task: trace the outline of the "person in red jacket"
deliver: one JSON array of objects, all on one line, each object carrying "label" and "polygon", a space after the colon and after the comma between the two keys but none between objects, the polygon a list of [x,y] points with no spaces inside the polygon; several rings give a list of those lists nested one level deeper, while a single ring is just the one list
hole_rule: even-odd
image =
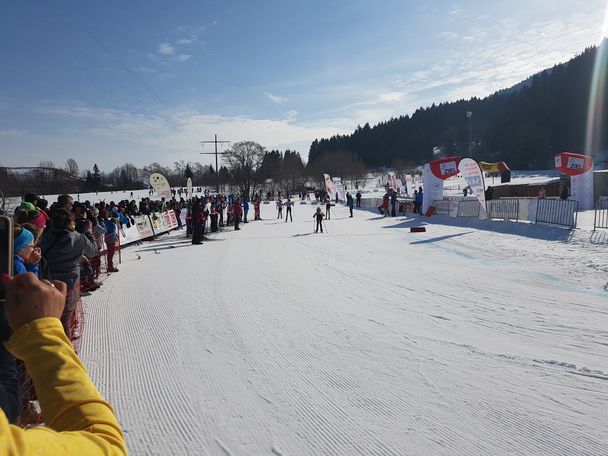
[{"label": "person in red jacket", "polygon": [[240,198],[237,198],[234,203],[233,206],[233,214],[235,222],[235,230],[240,230],[239,225],[240,219],[243,213],[243,210],[241,205]]}]

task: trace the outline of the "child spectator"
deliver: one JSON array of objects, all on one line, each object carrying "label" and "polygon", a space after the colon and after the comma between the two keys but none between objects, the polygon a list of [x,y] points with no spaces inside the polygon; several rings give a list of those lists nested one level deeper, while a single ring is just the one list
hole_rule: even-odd
[{"label": "child spectator", "polygon": [[20,226],[15,226],[14,231],[14,275],[30,272],[34,273],[37,276],[39,276],[39,264],[41,257],[41,253],[40,249],[34,246],[35,240],[34,235],[28,230]]}]

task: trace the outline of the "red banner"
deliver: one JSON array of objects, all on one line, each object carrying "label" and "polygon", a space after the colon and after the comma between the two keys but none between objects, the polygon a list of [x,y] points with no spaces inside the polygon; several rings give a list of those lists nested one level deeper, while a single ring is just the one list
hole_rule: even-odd
[{"label": "red banner", "polygon": [[459,157],[448,157],[429,162],[430,169],[434,176],[441,180],[445,180],[458,174],[458,166],[460,162],[461,158]]},{"label": "red banner", "polygon": [[566,152],[555,155],[555,165],[558,172],[572,176],[583,174],[591,169],[593,162],[591,157],[581,154]]}]

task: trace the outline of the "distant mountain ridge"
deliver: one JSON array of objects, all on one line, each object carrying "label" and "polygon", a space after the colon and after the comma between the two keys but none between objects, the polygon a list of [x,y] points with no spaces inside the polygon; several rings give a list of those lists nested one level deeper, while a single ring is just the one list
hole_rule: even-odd
[{"label": "distant mountain ridge", "polygon": [[[591,80],[598,47],[590,47],[569,61],[541,71],[509,88],[500,90],[482,99],[476,98],[447,102],[416,110],[411,116],[405,115],[382,122],[372,127],[368,124],[358,127],[351,135],[339,135],[326,139],[315,140],[310,147],[308,162],[312,164],[322,156],[345,152],[355,154],[369,167],[415,165],[433,158],[433,148],[440,147],[444,154],[470,156],[487,161],[505,160],[514,169],[536,169],[553,167],[553,154],[563,151],[584,152],[585,132]],[[608,146],[608,138],[604,130],[596,156],[604,160]],[[472,144],[469,143],[469,124],[465,114],[472,111]],[[608,90],[604,90],[605,97],[602,101],[604,112],[608,112]]]}]

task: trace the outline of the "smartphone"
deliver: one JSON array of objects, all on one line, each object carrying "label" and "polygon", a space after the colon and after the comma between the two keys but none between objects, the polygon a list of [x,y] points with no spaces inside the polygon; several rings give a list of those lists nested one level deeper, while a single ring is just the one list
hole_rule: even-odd
[{"label": "smartphone", "polygon": [[[13,223],[12,218],[5,216],[0,216],[0,275],[7,274],[11,276],[13,275]],[[4,286],[0,280],[0,301],[4,301],[5,295],[4,290]]]}]

